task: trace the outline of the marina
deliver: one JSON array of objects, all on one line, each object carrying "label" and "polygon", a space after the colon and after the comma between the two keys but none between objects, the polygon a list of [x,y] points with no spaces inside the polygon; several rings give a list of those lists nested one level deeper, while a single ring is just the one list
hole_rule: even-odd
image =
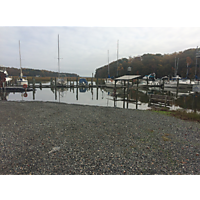
[{"label": "marina", "polygon": [[[195,79],[188,79],[188,62],[187,65],[187,71],[186,78],[182,78],[177,74],[178,70],[179,57],[176,62],[176,56],[175,59],[175,64],[174,77],[166,76],[157,79],[155,73],[151,73],[142,77],[141,75],[131,75],[131,67],[127,67],[127,75],[118,76],[118,40],[117,43],[117,77],[111,77],[110,74],[109,49],[108,52],[107,78],[95,78],[92,72],[92,77],[73,77],[73,78],[61,76],[60,69],[60,53],[59,34],[58,36],[58,76],[49,78],[50,81],[45,82],[36,80],[37,76],[33,77],[24,77],[22,71],[21,57],[20,40],[19,44],[20,77],[10,77],[5,69],[0,71],[0,94],[1,100],[10,101],[50,101],[62,103],[77,104],[102,106],[123,108],[130,109],[138,109],[145,110],[157,107],[164,107],[171,110],[184,109],[188,111],[200,112],[200,109],[198,104],[200,89],[199,79],[196,78],[197,63],[195,67]],[[189,105],[186,102],[191,101]]]},{"label": "marina", "polygon": [[[111,28],[107,31],[100,28],[81,29],[73,28],[58,28],[52,29],[48,27],[48,31],[42,28],[34,28],[29,27],[26,32],[26,28],[2,31],[2,45],[0,73],[0,85],[1,127],[0,131],[1,141],[1,161],[0,174],[5,175],[9,174],[16,175],[118,175],[196,175],[200,174],[199,140],[200,125],[200,71],[199,62],[200,48],[192,48],[198,41],[198,33],[193,43],[187,43],[181,42],[182,46],[176,44],[172,37],[175,31],[170,35],[169,28],[162,31],[158,34],[155,33],[143,43],[143,39],[152,31],[148,28],[144,32],[128,28],[123,32],[116,28],[113,33]],[[185,39],[179,29],[176,37],[186,41],[192,41]],[[119,39],[121,44],[119,57]],[[178,48],[183,51],[177,52]],[[167,36],[163,37],[167,31]],[[107,58],[108,49],[108,63]]]},{"label": "marina", "polygon": [[[184,109],[196,112],[200,111],[198,107],[198,101],[200,90],[200,84],[197,75],[197,58],[199,58],[199,51],[198,46],[195,53],[196,60],[195,69],[195,79],[188,78],[188,69],[191,62],[189,57],[187,57],[187,69],[186,78],[181,78],[178,74],[179,57],[175,56],[174,77],[170,75],[159,78],[156,77],[156,73],[151,73],[144,76],[139,75],[138,73],[134,75],[130,72],[132,71],[131,66],[127,66],[127,71],[126,75],[119,75],[120,65],[118,60],[119,48],[119,41],[118,39],[117,44],[116,78],[112,66],[113,62],[109,63],[109,49],[108,52],[108,64],[105,69],[107,69],[107,78],[98,78],[97,71],[94,77],[92,72],[92,77],[81,77],[77,76],[72,78],[61,75],[60,70],[60,48],[59,35],[58,33],[57,53],[58,69],[57,76],[49,77],[49,81],[45,82],[35,80],[38,75],[27,77],[23,76],[20,43],[19,39],[19,50],[20,72],[19,77],[9,77],[5,67],[0,72],[0,94],[1,100],[10,101],[50,101],[74,104],[79,104],[103,106],[146,110],[156,107],[163,107],[174,110],[179,109]],[[192,103],[186,106],[186,96],[188,102],[192,97]],[[141,56],[138,60],[142,61]]]},{"label": "marina", "polygon": [[88,85],[79,85],[78,79],[75,81],[68,81],[67,85],[53,85],[53,81],[49,82],[37,82],[33,79],[32,83],[29,81],[29,86],[25,88],[17,86],[8,86],[0,89],[1,100],[12,101],[48,101],[72,104],[93,105],[97,106],[112,107],[131,109],[136,109],[145,110],[150,109],[154,107],[165,107],[172,110],[181,109],[198,112],[200,111],[200,105],[198,104],[200,97],[199,89],[198,84],[194,89],[189,88],[181,89],[173,88],[153,87],[145,88],[137,87],[137,84],[129,84],[119,88],[108,88],[105,84],[97,85],[97,80],[93,81],[88,81]]}]

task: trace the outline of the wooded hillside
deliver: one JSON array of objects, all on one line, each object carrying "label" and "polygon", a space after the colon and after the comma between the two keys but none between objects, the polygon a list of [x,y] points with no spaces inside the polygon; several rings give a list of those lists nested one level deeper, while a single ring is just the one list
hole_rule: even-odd
[{"label": "wooded hillside", "polygon": [[[23,75],[26,76],[32,76],[49,77],[58,77],[58,72],[54,72],[46,70],[39,70],[33,69],[23,68]],[[6,69],[10,77],[11,76],[19,76],[20,74],[20,69],[18,68],[11,68],[7,67]],[[60,73],[60,76],[69,77],[80,77],[76,74],[70,73]],[[3,69],[3,67],[0,67],[0,69]]]},{"label": "wooded hillside", "polygon": [[[178,70],[177,74],[179,74],[182,78],[186,77],[187,69],[187,62],[188,64],[188,78],[194,78],[195,73],[196,59],[196,49],[190,49],[183,51],[177,53],[160,55],[162,54],[145,54],[139,57],[129,57],[129,59],[125,58],[121,59],[118,60],[118,67],[117,65],[117,61],[115,61],[109,64],[109,69],[111,78],[112,77],[116,77],[128,74],[128,70],[127,72],[128,67],[131,67],[131,71],[130,74],[134,74],[134,75],[138,74],[143,76],[152,73],[156,73],[156,77],[161,78],[161,77],[171,75],[169,76],[174,76],[175,64],[175,57],[176,59],[176,63],[178,63]],[[95,77],[104,77],[104,78],[108,77],[108,65],[106,65],[97,69],[96,68],[96,72]],[[198,57],[197,62],[197,70],[196,75],[200,77],[199,62],[199,58]]]}]

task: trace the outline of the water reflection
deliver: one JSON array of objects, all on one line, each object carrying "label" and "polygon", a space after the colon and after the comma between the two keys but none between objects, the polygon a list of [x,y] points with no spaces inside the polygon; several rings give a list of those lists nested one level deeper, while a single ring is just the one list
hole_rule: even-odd
[{"label": "water reflection", "polygon": [[184,89],[179,89],[178,91],[175,89],[171,89],[151,88],[144,90],[139,89],[127,88],[118,88],[115,90],[112,88],[93,88],[81,87],[79,88],[72,87],[68,88],[41,88],[33,89],[33,91],[25,93],[18,92],[12,93],[0,91],[0,96],[1,100],[16,101],[50,101],[66,103],[74,104],[93,105],[100,106],[117,107],[127,109],[137,109],[146,110],[158,104],[149,103],[151,95],[162,95],[170,97],[174,99],[173,105],[167,105],[160,103],[159,106],[165,106],[171,109],[175,109],[182,108],[188,110],[192,110],[195,112],[200,111],[200,93],[194,92],[190,90]]}]

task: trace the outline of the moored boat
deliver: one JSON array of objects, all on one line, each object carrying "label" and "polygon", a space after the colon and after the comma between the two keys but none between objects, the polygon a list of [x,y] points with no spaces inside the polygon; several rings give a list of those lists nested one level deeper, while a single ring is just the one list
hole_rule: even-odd
[{"label": "moored boat", "polygon": [[[106,87],[109,87],[114,88],[115,86],[115,81],[113,79],[109,78],[107,78],[105,83]],[[123,84],[119,81],[116,82],[116,87],[123,87]]]},{"label": "moored boat", "polygon": [[21,57],[20,44],[20,40],[19,43],[19,50],[20,64],[20,76],[17,80],[17,85],[19,86],[28,85],[28,81],[26,77],[23,76],[21,62]]},{"label": "moored boat", "polygon": [[156,79],[156,74],[154,73],[150,73],[152,74],[146,75],[144,76],[138,85],[140,87],[149,87],[147,86],[156,87],[161,86],[161,81],[158,79]]},{"label": "moored boat", "polygon": [[7,73],[6,68],[2,69],[4,70],[0,70],[0,72],[4,73],[5,75],[5,77],[6,81],[5,79],[6,83],[10,83],[8,82],[12,81],[12,77],[9,77],[8,75],[8,71]]},{"label": "moored boat", "polygon": [[182,79],[178,74],[177,76],[172,78],[172,80],[168,80],[164,81],[164,88],[177,88],[178,85],[178,88],[192,88],[194,84],[195,86],[197,83],[196,81],[192,81],[189,79]]}]

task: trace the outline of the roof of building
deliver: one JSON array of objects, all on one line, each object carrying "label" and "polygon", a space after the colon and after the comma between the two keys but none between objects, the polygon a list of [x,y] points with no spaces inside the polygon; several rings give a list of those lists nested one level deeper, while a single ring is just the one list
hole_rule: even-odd
[{"label": "roof of building", "polygon": [[119,80],[124,80],[125,81],[139,78],[140,77],[142,76],[140,75],[126,75],[122,76],[114,79],[118,81]]}]

